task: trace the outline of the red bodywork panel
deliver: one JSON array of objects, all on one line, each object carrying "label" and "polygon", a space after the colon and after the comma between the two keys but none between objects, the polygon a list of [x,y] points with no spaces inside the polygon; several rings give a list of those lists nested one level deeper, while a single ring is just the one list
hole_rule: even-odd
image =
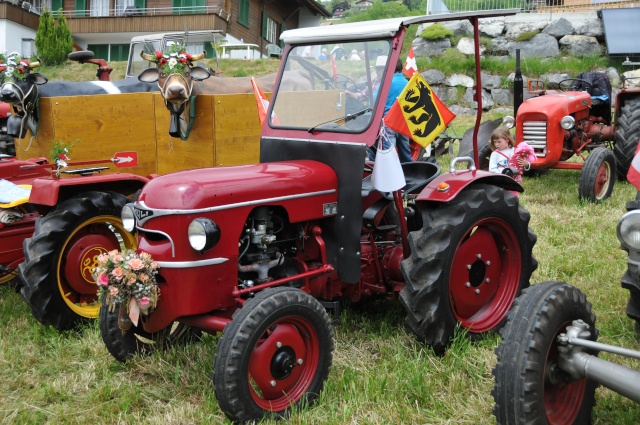
[{"label": "red bodywork panel", "polygon": [[[142,185],[149,181],[149,179],[138,175],[125,173],[118,173],[116,174],[84,176],[79,176],[61,179],[55,178],[40,178],[33,181],[31,193],[29,200],[30,204],[35,204],[47,206],[53,206],[60,201],[60,192],[65,188],[69,189],[73,188],[73,193],[77,193],[87,190],[109,190],[118,191],[117,183],[121,182],[125,185],[132,181],[137,181]],[[100,184],[106,184],[101,188]]]},{"label": "red bodywork panel", "polygon": [[[243,227],[252,210],[261,206],[282,206],[288,213],[289,221],[293,223],[324,218],[323,205],[337,202],[337,176],[331,167],[315,161],[300,160],[241,166],[213,168],[187,171],[158,177],[146,184],[138,200],[156,211],[161,210],[176,211],[168,215],[158,214],[142,224],[138,249],[150,253],[155,260],[161,263],[159,278],[162,299],[154,313],[145,318],[145,330],[152,332],[162,329],[181,316],[200,314],[236,306],[233,292],[237,285],[239,248],[238,243],[243,231]],[[221,238],[217,245],[203,253],[195,251],[187,240],[188,225],[197,217],[211,218],[221,230]],[[219,259],[217,264],[180,267],[162,266],[162,263],[200,262]],[[162,238],[154,231],[162,232]]]},{"label": "red bodywork panel", "polygon": [[533,169],[544,169],[554,167],[562,158],[566,131],[560,125],[560,121],[564,116],[573,115],[577,122],[588,117],[591,104],[591,97],[587,92],[575,91],[561,92],[547,91],[545,95],[528,99],[520,105],[516,119],[516,133],[515,137],[516,143],[526,142],[532,144],[525,139],[523,123],[533,121],[546,122],[546,156],[537,158],[532,164]]},{"label": "red bodywork panel", "polygon": [[46,158],[35,158],[27,160],[4,160],[0,161],[0,178],[11,181],[15,184],[32,184],[36,178],[46,178],[50,176],[50,169],[37,166],[40,164],[46,164],[47,162]]},{"label": "red bodywork panel", "polygon": [[463,170],[441,175],[429,183],[416,199],[416,201],[443,202],[447,202],[453,199],[466,187],[473,183],[484,183],[502,187],[508,190],[522,192],[523,188],[511,178],[503,175],[480,170]]}]

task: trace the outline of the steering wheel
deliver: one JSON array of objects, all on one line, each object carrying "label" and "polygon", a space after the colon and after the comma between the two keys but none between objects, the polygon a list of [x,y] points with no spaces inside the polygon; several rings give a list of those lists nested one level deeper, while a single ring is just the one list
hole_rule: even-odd
[{"label": "steering wheel", "polygon": [[341,74],[335,74],[333,77],[336,86],[341,89],[346,90],[353,92],[357,92],[357,86],[355,82],[349,77],[345,75]]},{"label": "steering wheel", "polygon": [[560,90],[563,91],[576,90],[570,87],[574,85],[582,85],[587,91],[591,91],[593,85],[588,81],[582,79],[572,78],[567,79],[561,80],[558,84]]}]

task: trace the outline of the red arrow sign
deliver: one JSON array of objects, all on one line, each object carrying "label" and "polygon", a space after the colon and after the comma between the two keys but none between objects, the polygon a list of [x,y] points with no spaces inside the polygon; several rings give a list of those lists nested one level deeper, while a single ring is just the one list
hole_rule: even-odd
[{"label": "red arrow sign", "polygon": [[127,151],[125,152],[119,152],[115,153],[112,159],[116,166],[120,168],[133,167],[138,167],[138,157],[136,151]]}]

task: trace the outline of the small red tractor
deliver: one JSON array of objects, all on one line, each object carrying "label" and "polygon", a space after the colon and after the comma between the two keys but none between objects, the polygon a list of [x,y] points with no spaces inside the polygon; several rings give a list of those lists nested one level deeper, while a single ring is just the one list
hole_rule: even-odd
[{"label": "small red tractor", "polygon": [[[530,93],[539,95],[524,101],[517,110],[516,117],[506,117],[503,125],[515,126],[515,144],[525,142],[532,147],[537,158],[531,165],[531,173],[535,174],[548,169],[569,169],[582,170],[578,190],[579,198],[593,202],[600,202],[611,195],[616,178],[624,181],[640,137],[640,128],[636,123],[640,107],[640,89],[623,86],[616,97],[612,119],[612,90],[607,75],[602,72],[586,72],[560,82],[558,90],[546,90],[541,80],[529,80],[528,87]],[[480,147],[481,167],[487,167],[490,148],[487,144]]]},{"label": "small red tractor", "polygon": [[[45,77],[29,70],[30,77],[8,86],[6,80],[0,92],[3,99],[11,99],[15,108],[9,128],[15,136],[17,156],[0,156],[0,183],[28,186],[31,194],[4,202],[0,196],[0,285],[20,276],[15,282],[36,319],[61,331],[98,317],[99,303],[96,285],[91,272],[98,254],[123,247],[135,248],[135,237],[122,229],[119,213],[130,197],[154,175],[191,168],[219,165],[251,163],[257,161],[259,126],[257,118],[248,122],[240,129],[230,129],[226,133],[215,128],[214,115],[222,121],[241,107],[244,115],[248,105],[255,108],[255,96],[217,98],[212,95],[197,104],[202,115],[193,127],[192,135],[188,142],[174,144],[169,134],[169,118],[162,97],[155,86],[130,78],[112,83],[108,82],[110,67],[101,59],[94,59],[91,52],[71,53],[71,59],[97,65],[98,81],[76,82],[55,81],[46,83]],[[195,38],[200,44],[208,34],[171,33],[132,38],[131,50],[138,53],[128,61],[127,73],[147,67],[149,63],[138,55],[145,48],[160,49],[169,42],[190,44]],[[52,140],[69,141],[78,140],[69,153],[68,167],[56,176],[56,165],[51,163]],[[106,86],[129,90],[137,84],[141,87],[136,93],[100,94]],[[219,102],[225,110],[216,109]]]},{"label": "small red tractor", "polygon": [[[285,46],[278,78],[261,134],[259,163],[254,165],[200,169],[159,176],[145,185],[136,200],[122,210],[122,223],[128,231],[137,232],[138,255],[150,256],[159,266],[157,281],[160,297],[154,310],[129,328],[119,326],[126,319],[127,307],[105,301],[100,310],[100,330],[107,349],[119,361],[183,340],[195,331],[223,332],[215,356],[213,378],[215,395],[226,416],[239,423],[269,416],[285,416],[295,405],[304,405],[316,399],[328,376],[334,350],[334,335],[327,308],[337,321],[341,303],[376,298],[399,299],[406,310],[406,324],[418,339],[442,354],[459,326],[475,339],[501,327],[515,298],[527,285],[537,263],[531,252],[537,238],[528,225],[530,217],[511,190],[522,191],[520,184],[503,175],[476,170],[477,158],[454,158],[448,172],[441,175],[438,165],[424,161],[402,164],[406,186],[386,193],[380,186],[384,174],[371,181],[377,166],[365,160],[367,149],[377,142],[386,98],[373,96],[371,68],[377,59],[386,61],[380,92],[388,92],[408,25],[466,19],[475,27],[476,49],[480,46],[478,24],[480,18],[513,14],[515,9],[399,18],[283,31]],[[346,50],[364,51],[364,61],[335,61],[338,73],[367,86],[368,99],[357,111],[345,112],[345,87],[336,86],[331,61],[308,60],[302,53],[306,48],[331,50],[338,43]],[[312,91],[280,91],[284,71],[308,71],[314,78]],[[476,81],[480,81],[480,54],[476,51]]]},{"label": "small red tractor", "polygon": [[[597,357],[600,351],[640,360],[640,351],[598,342],[599,333],[591,304],[582,290],[562,282],[551,281],[536,284],[524,290],[509,314],[507,323],[500,332],[503,339],[496,351],[497,364],[494,370],[495,385],[492,392],[495,402],[493,411],[498,424],[590,424],[597,386],[601,385],[635,402],[640,404],[640,371]],[[635,200],[627,203],[627,211],[620,219],[617,226],[617,234],[622,249],[628,252],[627,264],[628,268],[621,280],[621,286],[630,291],[626,314],[634,321],[636,332],[640,332],[640,191]],[[638,182],[633,185],[640,190]]]}]

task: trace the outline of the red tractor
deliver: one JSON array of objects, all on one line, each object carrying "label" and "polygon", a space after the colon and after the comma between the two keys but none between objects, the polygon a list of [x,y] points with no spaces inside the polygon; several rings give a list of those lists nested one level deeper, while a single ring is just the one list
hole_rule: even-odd
[{"label": "red tractor", "polygon": [[[213,376],[215,395],[223,411],[234,421],[251,421],[267,415],[284,416],[296,405],[311,403],[320,393],[332,363],[333,331],[327,308],[337,321],[341,302],[356,302],[377,297],[400,300],[406,311],[406,324],[416,337],[441,354],[450,343],[458,325],[475,339],[501,327],[516,296],[527,286],[537,263],[531,253],[537,238],[528,225],[530,217],[511,190],[523,189],[507,176],[477,170],[473,158],[455,158],[448,173],[440,174],[439,166],[426,162],[402,164],[406,184],[402,189],[383,192],[379,166],[365,161],[367,149],[376,143],[382,120],[384,96],[373,97],[371,68],[377,59],[386,61],[380,92],[388,92],[408,24],[469,19],[479,47],[478,19],[517,12],[513,9],[402,18],[285,31],[280,38],[286,43],[276,85],[261,133],[260,164],[184,171],[157,177],[145,185],[134,203],[127,204],[121,214],[125,229],[137,232],[138,255],[152,258],[159,267],[157,283],[161,295],[154,310],[127,329],[127,302],[112,304],[106,299],[100,310],[100,330],[108,351],[118,360],[184,340],[195,332],[223,332],[215,357]],[[331,61],[307,60],[302,53],[308,46],[319,51],[340,44],[343,49],[365,51],[364,61],[336,61],[337,72],[368,87],[368,100],[355,112],[344,111],[345,88],[336,88]],[[314,78],[312,91],[282,91],[280,82],[285,71],[308,71]],[[476,52],[476,81],[480,75],[480,54]]]},{"label": "red tractor", "polygon": [[[515,120],[506,116],[504,125],[516,127],[515,136],[516,144],[525,142],[532,147],[537,158],[531,165],[531,174],[550,169],[571,169],[582,170],[578,191],[580,198],[592,202],[600,202],[611,195],[616,177],[624,181],[640,137],[640,129],[635,122],[640,109],[640,90],[623,87],[616,97],[613,119],[611,102],[612,92],[608,77],[603,72],[586,72],[560,82],[558,90],[546,90],[542,81],[530,80],[528,85],[530,93],[539,95],[528,99],[519,106]],[[481,168],[487,166],[490,149],[488,144],[480,147]]]}]

